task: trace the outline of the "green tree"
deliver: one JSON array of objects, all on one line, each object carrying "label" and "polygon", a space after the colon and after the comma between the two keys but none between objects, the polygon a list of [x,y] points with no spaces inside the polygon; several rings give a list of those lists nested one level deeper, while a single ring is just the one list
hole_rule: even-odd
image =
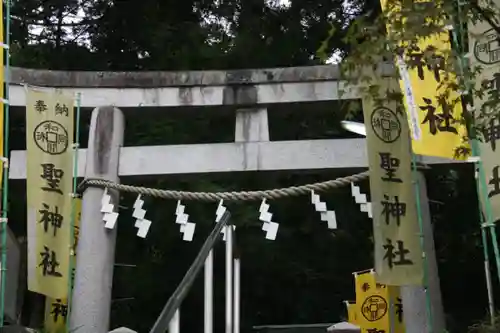
[{"label": "green tree", "polygon": [[[409,68],[415,68],[420,65],[436,69],[436,55],[443,59],[441,72],[446,79],[442,84],[445,88],[438,98],[446,99],[450,90],[469,92],[466,102],[477,96],[485,96],[487,87],[473,85],[478,75],[483,70],[482,66],[468,66],[460,60],[468,51],[467,25],[471,22],[487,21],[496,31],[500,31],[500,10],[493,0],[463,2],[455,0],[442,0],[429,2],[408,0],[387,0],[384,11],[378,9],[367,15],[357,17],[350,26],[344,40],[350,50],[341,64],[346,78],[353,84],[365,83],[362,91],[380,101],[390,99],[402,103],[402,93],[380,94],[378,82],[381,74],[380,65],[388,62],[396,65],[398,58],[402,59]],[[500,95],[494,91],[480,109],[473,114],[465,108],[459,121],[467,127],[469,138],[481,138],[481,128],[492,118],[500,116]],[[423,50],[419,44],[421,40],[430,38],[440,33],[450,34],[451,46],[449,51],[437,50],[433,45],[429,45]],[[468,154],[468,148],[460,147],[456,154]],[[400,67],[395,66],[396,76],[401,77]],[[463,103],[460,95],[456,100],[452,100],[451,103]],[[416,50],[424,55],[422,59],[414,55]],[[359,75],[368,69],[370,74]],[[455,75],[457,79],[450,77]]]}]

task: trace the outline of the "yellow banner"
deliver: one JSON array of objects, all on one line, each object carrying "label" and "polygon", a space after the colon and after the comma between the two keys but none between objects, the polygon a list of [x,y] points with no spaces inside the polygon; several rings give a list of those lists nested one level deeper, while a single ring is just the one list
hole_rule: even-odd
[{"label": "yellow banner", "polygon": [[[478,74],[476,81],[476,89],[480,89],[484,90],[484,94],[480,97],[475,93],[473,102],[476,109],[476,115],[483,114],[497,115],[496,117],[492,117],[485,126],[483,132],[483,141],[478,141],[480,155],[484,170],[485,178],[488,188],[487,193],[492,215],[492,222],[500,220],[500,149],[498,140],[500,139],[500,120],[498,116],[500,108],[494,101],[499,99],[500,93],[500,37],[492,27],[485,21],[479,21],[474,24],[469,22],[469,53],[471,54],[470,61],[472,67],[479,66],[483,68],[482,72]],[[486,201],[481,192],[480,198],[482,202],[483,210],[485,210]],[[495,0],[495,5],[500,8],[500,0]]]},{"label": "yellow banner", "polygon": [[70,195],[72,191],[72,176],[73,156],[72,149],[74,125],[74,97],[65,96],[58,90],[47,92],[27,88],[26,95],[26,115],[27,123],[26,127],[27,143],[27,197],[28,219],[28,228],[34,230],[33,234],[29,235],[29,265],[34,267],[28,267],[28,289],[55,299],[62,299],[67,297],[70,253],[70,222],[72,207],[72,200]]},{"label": "yellow banner", "polygon": [[390,333],[388,332],[400,333],[404,333],[404,323],[402,303],[400,295],[399,287],[393,286],[387,286],[377,282],[375,272],[371,271],[366,273],[355,274],[356,303],[357,309],[357,316],[356,314],[357,325],[361,327],[363,333]]},{"label": "yellow banner", "polygon": [[[418,49],[409,54],[407,59],[397,59],[397,64],[400,74],[400,86],[404,96],[406,110],[411,130],[413,152],[416,154],[458,159],[464,159],[464,156],[456,156],[457,151],[462,147],[469,147],[464,140],[467,134],[466,126],[460,123],[463,112],[460,93],[449,89],[450,84],[456,84],[456,77],[450,73],[445,73],[445,64],[443,55],[451,50],[450,38],[447,32],[433,34],[425,38],[421,38],[417,44]],[[434,48],[431,62],[426,60],[424,53],[430,46]],[[419,1],[419,5],[436,6],[433,1]],[[388,0],[381,0],[382,6],[386,12]],[[389,10],[397,10],[396,7],[391,6]],[[408,63],[412,63],[414,68],[409,68]],[[391,28],[389,24],[387,32],[391,33]]]},{"label": "yellow banner", "polygon": [[347,321],[352,324],[357,325],[357,306],[355,302],[351,302],[347,301],[345,303],[346,305],[348,317],[348,319]]},{"label": "yellow banner", "polygon": [[[370,187],[373,215],[375,268],[379,278],[379,282],[389,285],[422,285],[423,278],[422,248],[420,244],[414,185],[412,181],[411,158],[411,153],[408,124],[405,113],[397,111],[396,102],[387,102],[383,105],[377,105],[371,97],[365,96],[363,100],[363,109],[366,128],[367,148],[370,176]],[[399,86],[396,80],[384,79],[378,82],[385,93],[392,94],[399,92]]]},{"label": "yellow banner", "polygon": [[[68,312],[68,305],[67,298],[61,299],[53,299],[47,296],[45,307],[45,318],[44,325],[46,333],[64,333],[66,330],[66,323]],[[71,258],[73,273],[71,277],[74,281],[74,273],[76,265],[76,251],[78,243],[81,217],[81,210],[82,200],[78,198],[74,199],[75,213],[74,235],[72,248],[73,252]]]},{"label": "yellow banner", "polygon": [[403,305],[402,298],[400,292],[400,287],[396,286],[386,286],[389,290],[389,297],[391,309],[390,313],[391,313],[390,321],[394,328],[393,333],[401,333],[405,332],[405,325],[404,320]]}]

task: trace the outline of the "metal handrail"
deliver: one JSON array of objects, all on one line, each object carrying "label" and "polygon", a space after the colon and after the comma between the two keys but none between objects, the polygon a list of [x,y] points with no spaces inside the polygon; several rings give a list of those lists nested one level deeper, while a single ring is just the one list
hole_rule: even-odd
[{"label": "metal handrail", "polygon": [[220,221],[216,225],[206,240],[193,263],[172,295],[169,299],[149,333],[163,333],[167,331],[168,326],[190,289],[194,281],[204,264],[209,253],[213,248],[219,237],[224,226],[226,225],[230,218],[230,213],[226,210]]}]

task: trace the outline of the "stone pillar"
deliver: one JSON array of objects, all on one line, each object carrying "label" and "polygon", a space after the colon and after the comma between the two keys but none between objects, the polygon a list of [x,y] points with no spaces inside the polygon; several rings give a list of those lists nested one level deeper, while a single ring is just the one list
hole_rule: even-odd
[{"label": "stone pillar", "polygon": [[431,219],[424,173],[419,172],[419,179],[420,197],[423,227],[424,243],[424,249],[426,257],[428,284],[428,292],[430,296],[431,309],[432,313],[432,330],[429,326],[426,309],[427,309],[425,291],[422,287],[416,286],[407,286],[401,287],[401,294],[405,319],[406,333],[439,333],[444,332],[445,326],[444,313],[441,294],[440,283],[436,257]]},{"label": "stone pillar", "polygon": [[[102,198],[104,190],[99,188],[87,188],[83,195],[80,235],[77,251],[77,264],[70,318],[70,330],[82,333],[104,333],[109,331],[109,322],[116,236],[116,228],[112,230],[104,228],[103,215],[100,211]],[[89,136],[85,174],[85,178],[96,178],[118,182],[119,150],[123,143],[124,129],[124,117],[120,109],[110,106],[95,108],[92,114]],[[118,203],[118,193],[109,190],[116,210]]]}]

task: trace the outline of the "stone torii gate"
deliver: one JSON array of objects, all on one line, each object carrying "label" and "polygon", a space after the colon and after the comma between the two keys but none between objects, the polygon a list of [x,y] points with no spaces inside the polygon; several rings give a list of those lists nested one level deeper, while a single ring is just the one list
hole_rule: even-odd
[{"label": "stone torii gate", "polygon": [[[368,168],[365,139],[345,139],[270,141],[267,106],[288,103],[335,101],[341,99],[357,99],[361,97],[350,90],[340,96],[340,92],[347,84],[340,80],[340,70],[335,66],[304,67],[225,71],[169,72],[73,72],[11,68],[10,104],[15,108],[25,106],[25,91],[22,84],[60,88],[71,94],[81,93],[81,107],[93,108],[88,148],[79,150],[79,177],[90,177],[118,181],[118,177],[218,172]],[[115,235],[101,226],[100,202],[103,191],[97,188],[88,188],[84,196],[72,314],[72,327],[83,333],[101,333],[108,332],[114,257]],[[159,114],[186,106],[231,106],[235,111],[234,142],[202,144],[123,147],[124,125],[124,114],[138,108],[155,108]],[[425,316],[425,297],[422,288],[402,287],[402,294],[409,333],[428,332]],[[430,265],[429,291],[433,297],[434,327],[443,327],[442,307],[428,207],[424,205],[428,209],[423,213],[427,227],[426,250]],[[10,178],[16,180],[26,179],[26,151],[12,151],[10,162]],[[444,159],[427,157],[420,160],[427,164],[445,164],[458,162]],[[426,198],[424,187],[422,196]]]}]

